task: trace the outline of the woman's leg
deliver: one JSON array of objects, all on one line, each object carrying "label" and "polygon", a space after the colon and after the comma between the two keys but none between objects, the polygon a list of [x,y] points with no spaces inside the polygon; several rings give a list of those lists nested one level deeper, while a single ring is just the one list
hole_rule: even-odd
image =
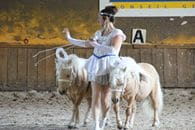
[{"label": "woman's leg", "polygon": [[101,101],[102,115],[102,119],[101,126],[99,127],[104,128],[105,125],[108,117],[108,113],[110,108],[111,102],[111,90],[109,86],[110,85],[103,85],[105,86],[101,86]]},{"label": "woman's leg", "polygon": [[99,87],[102,87],[98,85],[94,82],[92,82],[92,111],[94,124],[94,128],[92,129],[97,130],[101,129],[99,127],[99,121],[100,109],[101,111],[100,106],[100,102],[101,92],[101,88]]}]

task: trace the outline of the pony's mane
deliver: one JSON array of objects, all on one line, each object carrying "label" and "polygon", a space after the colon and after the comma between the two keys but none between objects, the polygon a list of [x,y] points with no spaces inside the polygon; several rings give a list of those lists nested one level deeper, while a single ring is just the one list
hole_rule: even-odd
[{"label": "pony's mane", "polygon": [[82,69],[85,65],[87,61],[87,59],[81,58],[74,54],[70,54],[68,58],[70,61],[71,59],[71,63],[72,67],[76,68],[74,69],[78,68],[76,69]]},{"label": "pony's mane", "polygon": [[74,54],[70,54],[69,57],[68,57],[71,62],[70,66],[71,65],[73,69],[73,70],[76,75],[77,83],[80,84],[84,81],[87,82],[87,72],[85,68],[85,65],[87,61],[87,59],[81,58]]},{"label": "pony's mane", "polygon": [[128,73],[129,72],[134,72],[138,73],[142,71],[141,69],[134,59],[130,57],[121,57],[122,61],[122,63],[118,65],[124,68],[125,66],[126,68]]},{"label": "pony's mane", "polygon": [[72,68],[74,72],[76,74],[75,76],[77,77],[75,77],[78,81],[78,83],[82,82],[82,80],[87,81],[87,74],[85,68],[84,68],[87,61],[87,59],[81,58],[74,54],[72,54],[68,55],[65,59],[57,58],[56,61],[56,77],[58,78],[60,75],[61,70],[64,68]]},{"label": "pony's mane", "polygon": [[122,59],[123,63],[121,64],[124,68],[125,66],[127,70],[126,69],[126,74],[129,78],[132,77],[132,73],[134,73],[138,80],[140,80],[140,75],[142,75],[146,76],[146,78],[150,77],[150,75],[148,75],[146,71],[139,66],[138,64],[133,58],[129,57],[122,57]]}]

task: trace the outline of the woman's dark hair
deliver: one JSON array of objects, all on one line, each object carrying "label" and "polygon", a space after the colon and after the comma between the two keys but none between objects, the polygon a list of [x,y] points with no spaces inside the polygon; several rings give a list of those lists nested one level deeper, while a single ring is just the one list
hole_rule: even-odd
[{"label": "woman's dark hair", "polygon": [[116,6],[106,6],[105,8],[100,11],[100,15],[103,16],[104,21],[106,18],[107,17],[109,17],[110,22],[114,22],[114,15],[118,12],[118,8],[117,10]]}]

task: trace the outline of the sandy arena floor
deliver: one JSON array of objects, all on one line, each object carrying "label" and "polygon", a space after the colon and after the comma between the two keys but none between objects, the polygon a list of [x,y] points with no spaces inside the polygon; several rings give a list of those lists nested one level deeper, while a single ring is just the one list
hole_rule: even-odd
[{"label": "sandy arena floor", "polygon": [[[67,125],[71,116],[71,112],[72,108],[71,102],[65,97],[60,95],[55,92],[41,92],[31,91],[29,92],[0,92],[0,129],[17,130],[35,130],[68,130]],[[160,118],[161,124],[159,128],[151,128],[152,121],[143,111],[141,108],[141,103],[138,103],[137,113],[135,117],[135,122],[133,130],[149,130],[153,129],[158,130],[195,130],[195,89],[163,89],[164,97],[164,107],[163,112]],[[117,130],[116,125],[115,116],[111,108],[110,115],[110,119],[109,124],[106,128],[106,130]],[[81,106],[81,117],[80,121],[82,122],[85,111],[86,106],[86,102],[84,100]],[[80,130],[90,130],[91,122],[87,127],[83,127],[81,122]],[[124,122],[125,114],[124,107],[121,109],[121,116]],[[122,106],[125,106],[125,102],[122,102]]]}]

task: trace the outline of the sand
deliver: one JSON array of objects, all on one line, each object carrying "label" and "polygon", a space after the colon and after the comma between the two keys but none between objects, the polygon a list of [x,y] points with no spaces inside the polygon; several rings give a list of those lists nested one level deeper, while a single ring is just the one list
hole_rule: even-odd
[{"label": "sand", "polygon": [[[71,115],[72,107],[71,103],[66,96],[62,96],[55,92],[44,92],[30,91],[28,92],[0,92],[0,129],[20,130],[23,129],[28,130],[28,129],[32,130],[36,129],[41,130],[68,130],[67,123],[68,125]],[[160,117],[161,125],[157,128],[152,128],[152,119],[145,114],[142,109],[140,101],[136,104],[138,104],[137,112],[135,118],[135,122],[133,130],[149,130],[153,129],[158,130],[195,130],[195,89],[163,89],[164,99],[164,108]],[[80,107],[80,130],[90,130],[91,124],[91,117],[89,123],[86,128],[82,126],[82,122],[86,109],[86,101],[83,101]],[[109,119],[110,117],[109,123],[105,130],[117,130],[115,116],[111,108]],[[125,106],[126,102],[122,101],[121,104],[121,117],[124,122],[125,116]]]}]

